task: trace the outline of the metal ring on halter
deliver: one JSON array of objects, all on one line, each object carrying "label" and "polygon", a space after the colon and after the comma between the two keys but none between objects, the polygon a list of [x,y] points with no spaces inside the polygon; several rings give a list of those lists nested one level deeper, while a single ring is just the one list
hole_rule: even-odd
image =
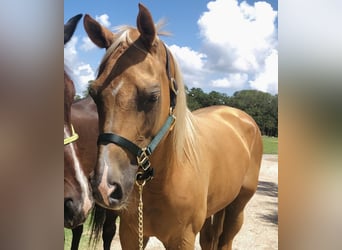
[{"label": "metal ring on halter", "polygon": [[142,175],[144,173],[138,172],[137,171],[136,178],[136,185],[139,186],[143,187],[146,183],[147,180],[150,180],[148,179],[138,180],[138,175]]}]

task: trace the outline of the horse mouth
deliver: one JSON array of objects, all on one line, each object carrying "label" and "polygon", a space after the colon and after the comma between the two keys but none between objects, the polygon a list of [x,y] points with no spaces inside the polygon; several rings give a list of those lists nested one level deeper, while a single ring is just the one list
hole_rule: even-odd
[{"label": "horse mouth", "polygon": [[[126,207],[125,203],[124,203],[120,201],[114,200],[116,199],[109,198],[108,203],[104,203],[103,201],[101,202],[96,201],[96,204],[102,207],[103,208],[111,210],[119,211],[125,208]],[[109,205],[106,204],[110,203],[109,204]]]},{"label": "horse mouth", "polygon": [[113,210],[121,210],[124,206],[124,202],[121,201],[123,200],[118,200],[114,198],[110,198],[110,197],[108,198],[109,204],[109,208]]},{"label": "horse mouth", "polygon": [[90,207],[88,211],[83,210],[82,207],[82,203],[76,202],[74,199],[70,198],[65,198],[64,203],[64,227],[67,228],[72,229],[83,223],[86,219],[87,216],[90,211],[91,207]]}]

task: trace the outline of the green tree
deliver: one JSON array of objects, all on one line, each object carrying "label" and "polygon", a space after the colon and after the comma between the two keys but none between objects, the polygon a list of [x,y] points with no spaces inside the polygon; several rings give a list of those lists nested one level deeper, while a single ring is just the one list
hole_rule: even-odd
[{"label": "green tree", "polygon": [[229,102],[229,98],[226,94],[217,92],[216,91],[212,91],[208,94],[207,99],[208,105],[206,106],[219,105],[227,105]]},{"label": "green tree", "polygon": [[87,97],[89,94],[89,92],[90,84],[88,84],[87,88],[84,90],[82,94],[83,94],[83,97]]},{"label": "green tree", "polygon": [[212,91],[208,94],[204,92],[201,88],[193,88],[189,90],[186,87],[187,96],[187,100],[188,106],[190,110],[194,110],[205,107],[215,105],[225,105],[235,107],[242,110],[251,115],[258,125],[263,135],[274,136],[278,136],[278,95],[273,96],[273,95],[261,91],[253,90],[244,90],[236,92],[230,97],[223,93],[220,93],[216,91]]},{"label": "green tree", "polygon": [[272,96],[271,94],[255,90],[243,90],[234,93],[231,99],[230,105],[245,111],[247,113],[252,116],[258,125],[263,135],[277,136],[278,124],[278,96]]},{"label": "green tree", "polygon": [[206,104],[207,94],[203,92],[201,88],[193,88],[189,91],[188,89],[187,94],[187,102],[188,106],[191,111],[207,106]]}]

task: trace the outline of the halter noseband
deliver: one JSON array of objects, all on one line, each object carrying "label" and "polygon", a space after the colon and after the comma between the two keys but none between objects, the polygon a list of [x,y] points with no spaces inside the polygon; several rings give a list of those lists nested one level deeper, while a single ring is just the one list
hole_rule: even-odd
[{"label": "halter noseband", "polygon": [[110,133],[103,133],[99,135],[98,139],[97,144],[104,144],[113,143],[117,145],[126,149],[136,157],[138,167],[140,167],[142,171],[139,171],[136,176],[136,181],[147,181],[153,178],[153,170],[149,157],[153,152],[167,132],[172,129],[175,123],[176,119],[173,113],[176,103],[176,99],[178,87],[175,78],[171,77],[170,62],[170,54],[164,43],[166,54],[166,69],[168,78],[170,82],[170,112],[164,124],[161,128],[157,134],[147,146],[141,149],[139,146],[123,137],[116,134]]},{"label": "halter noseband", "polygon": [[73,125],[71,125],[71,129],[72,135],[70,137],[64,138],[64,145],[67,145],[75,141],[79,138],[78,134],[76,133],[73,127]]}]

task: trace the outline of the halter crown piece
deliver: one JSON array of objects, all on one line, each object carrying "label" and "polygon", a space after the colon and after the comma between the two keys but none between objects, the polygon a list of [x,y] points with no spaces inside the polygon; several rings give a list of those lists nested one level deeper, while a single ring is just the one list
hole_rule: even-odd
[{"label": "halter crown piece", "polygon": [[78,134],[76,133],[72,125],[71,124],[71,129],[72,135],[70,137],[64,138],[64,145],[67,145],[75,141],[79,138]]},{"label": "halter crown piece", "polygon": [[175,78],[171,77],[170,64],[169,66],[170,56],[168,51],[164,43],[164,45],[166,52],[166,67],[168,79],[170,80],[170,112],[164,124],[157,134],[147,146],[141,149],[139,146],[123,137],[116,134],[110,133],[103,133],[99,135],[97,143],[102,144],[113,143],[128,150],[136,157],[137,161],[137,165],[140,167],[142,171],[139,171],[136,176],[136,180],[144,182],[153,179],[153,169],[150,162],[149,157],[153,152],[167,132],[172,128],[176,120],[176,118],[173,114],[174,109],[176,104],[177,88],[177,84]]}]

